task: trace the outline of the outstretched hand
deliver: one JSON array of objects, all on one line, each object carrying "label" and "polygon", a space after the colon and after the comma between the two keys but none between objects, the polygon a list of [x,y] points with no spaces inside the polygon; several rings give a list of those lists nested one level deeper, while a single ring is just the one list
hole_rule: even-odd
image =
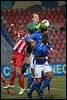
[{"label": "outstretched hand", "polygon": [[9,26],[8,32],[10,32],[14,29],[15,25],[14,24],[10,24],[10,28]]}]

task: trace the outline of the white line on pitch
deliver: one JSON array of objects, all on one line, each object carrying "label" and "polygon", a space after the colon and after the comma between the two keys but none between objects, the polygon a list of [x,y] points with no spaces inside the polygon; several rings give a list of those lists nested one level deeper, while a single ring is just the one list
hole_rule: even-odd
[{"label": "white line on pitch", "polygon": [[54,88],[51,89],[58,90],[64,90],[65,92],[66,89]]}]

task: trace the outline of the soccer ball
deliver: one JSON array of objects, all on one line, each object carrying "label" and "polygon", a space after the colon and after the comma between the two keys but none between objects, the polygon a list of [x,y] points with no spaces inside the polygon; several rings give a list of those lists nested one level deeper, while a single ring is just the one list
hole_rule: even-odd
[{"label": "soccer ball", "polygon": [[43,20],[42,23],[43,24],[47,27],[49,27],[50,24],[48,20]]}]

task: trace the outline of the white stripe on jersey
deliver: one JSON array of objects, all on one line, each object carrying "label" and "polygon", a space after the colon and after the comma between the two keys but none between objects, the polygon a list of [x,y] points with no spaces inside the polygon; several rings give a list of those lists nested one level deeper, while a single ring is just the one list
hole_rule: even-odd
[{"label": "white stripe on jersey", "polygon": [[27,34],[23,37],[21,38],[23,39],[18,40],[18,41],[15,45],[13,49],[14,50],[16,50],[17,48],[18,52],[22,52],[20,51],[24,49],[23,48],[26,46],[26,42],[24,40],[25,37],[29,35]]},{"label": "white stripe on jersey", "polygon": [[14,46],[13,50],[17,50],[16,49],[18,46],[22,41],[23,40],[19,40],[19,42]]},{"label": "white stripe on jersey", "polygon": [[26,44],[26,42],[23,42],[19,49],[18,50],[19,54],[20,53]]}]

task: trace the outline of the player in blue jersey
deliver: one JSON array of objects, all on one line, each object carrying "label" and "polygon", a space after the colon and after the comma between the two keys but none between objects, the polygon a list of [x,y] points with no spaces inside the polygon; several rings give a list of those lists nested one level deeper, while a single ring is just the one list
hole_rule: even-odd
[{"label": "player in blue jersey", "polygon": [[[46,88],[49,84],[52,77],[52,72],[50,66],[49,68],[48,59],[48,53],[49,49],[53,51],[54,51],[51,47],[50,49],[50,44],[51,44],[48,40],[48,39],[45,39],[45,35],[46,37],[47,38],[49,37],[46,35],[47,31],[48,30],[44,31],[42,35],[40,35],[44,38],[42,38],[43,42],[42,44],[42,41],[37,42],[36,43],[35,50],[34,48],[35,62],[36,60],[35,67],[35,74],[36,82],[35,80],[30,88],[30,92],[29,90],[28,97],[31,98],[32,98],[32,91],[38,86],[39,86],[40,83],[42,79],[42,70],[43,72],[43,76],[44,76],[43,80],[43,84],[41,85],[39,90],[38,93],[39,97],[42,98],[43,98],[43,92],[44,88]],[[39,40],[35,38],[37,37],[37,33],[33,36],[29,36],[28,39],[31,37],[32,39],[36,39],[37,40],[35,41]]]},{"label": "player in blue jersey", "polygon": [[43,92],[44,88],[46,88],[49,84],[51,80],[52,76],[52,72],[50,67],[49,66],[47,59],[48,59],[48,56],[49,44],[44,45],[43,43],[40,43],[36,44],[34,51],[35,57],[35,62],[36,60],[35,67],[35,79],[32,84],[30,88],[30,91],[28,93],[28,97],[31,98],[32,98],[32,93],[35,88],[38,87],[42,79],[42,71],[43,73],[43,77],[44,75],[43,82],[41,85],[39,91],[38,89],[38,94],[40,98],[43,98]]}]

